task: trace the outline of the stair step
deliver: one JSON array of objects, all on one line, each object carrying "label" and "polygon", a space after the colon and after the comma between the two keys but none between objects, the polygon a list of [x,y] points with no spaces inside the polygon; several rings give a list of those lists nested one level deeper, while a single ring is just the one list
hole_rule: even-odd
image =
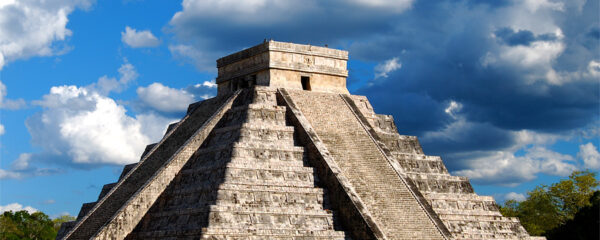
[{"label": "stair step", "polygon": [[86,203],[83,203],[81,208],[80,209],[79,213],[77,217],[77,221],[84,217],[95,205],[98,202],[90,202]]},{"label": "stair step", "polygon": [[204,207],[207,205],[217,204],[225,206],[230,206],[235,205],[251,207],[293,207],[315,209],[323,208],[324,196],[322,189],[314,188],[267,187],[263,188],[252,186],[252,188],[242,188],[238,185],[222,185],[223,189],[216,190],[210,189],[189,188],[170,192],[171,197],[164,202],[164,208],[176,208],[182,206],[186,207],[193,206]]},{"label": "stair step", "polygon": [[520,221],[516,218],[512,218],[500,216],[478,215],[477,216],[473,215],[459,214],[439,214],[440,218],[444,221],[462,221],[466,222],[485,223],[497,222],[502,223],[517,223]]},{"label": "stair step", "polygon": [[294,140],[293,136],[294,130],[292,126],[271,125],[259,124],[242,124],[238,125],[228,126],[215,129],[207,145],[210,146],[237,141],[242,143],[247,142],[253,142],[260,143],[263,145],[285,145],[294,146]]},{"label": "stair step", "polygon": [[[307,193],[322,194],[324,193],[323,189],[312,186],[308,187],[288,186],[261,185],[247,184],[236,184],[224,183],[218,186],[219,190],[225,190],[246,192],[262,192],[285,193]],[[195,192],[191,188],[183,190],[173,191],[174,193],[183,194]],[[199,186],[194,186],[194,190],[201,190],[206,189]]]},{"label": "stair step", "polygon": [[244,123],[242,124],[234,125],[217,128],[213,130],[213,133],[217,133],[219,134],[232,131],[237,131],[241,129],[244,129],[254,131],[263,131],[284,132],[289,132],[293,133],[294,131],[294,127],[292,126],[268,125],[262,125],[254,124]]},{"label": "stair step", "polygon": [[450,174],[439,156],[431,156],[420,154],[411,154],[403,153],[392,151],[392,155],[398,162],[406,173],[423,173],[446,174]]},{"label": "stair step", "polygon": [[295,160],[302,161],[304,156],[304,148],[295,146],[264,146],[248,143],[233,143],[231,144],[227,144],[215,146],[203,147],[197,150],[196,155],[206,160],[219,160],[217,159],[209,158],[217,153],[219,158],[239,157],[243,157],[261,159],[269,159],[271,158],[281,160]]},{"label": "stair step", "polygon": [[[315,202],[311,203],[300,202],[298,203],[276,202],[257,202],[253,203],[227,202],[220,199],[215,202],[210,203],[215,204],[222,208],[227,207],[239,209],[239,211],[252,212],[266,212],[274,210],[281,213],[293,213],[311,211],[324,211],[326,212],[330,210],[324,210],[322,203]],[[191,203],[185,206],[185,208],[181,208],[181,206],[175,204],[171,205],[167,201],[161,210],[166,211],[177,211],[181,210],[185,211],[190,208],[199,209],[205,209],[210,208],[204,203]],[[175,203],[179,204],[182,202],[177,202]],[[181,200],[187,200],[186,198]],[[243,199],[240,201],[244,201]]]},{"label": "stair step", "polygon": [[314,213],[308,214],[298,213],[264,212],[246,212],[212,211],[210,212],[206,209],[186,209],[188,210],[165,211],[151,215],[152,219],[149,221],[150,229],[154,230],[169,229],[171,226],[176,225],[184,229],[191,229],[203,226],[226,228],[246,228],[253,229],[276,228],[292,228],[318,230],[329,230],[333,228],[332,214],[324,213]]},{"label": "stair step", "polygon": [[464,215],[473,216],[497,216],[502,217],[502,215],[499,211],[479,209],[446,209],[434,208],[435,212],[439,215],[451,216],[466,216]]},{"label": "stair step", "polygon": [[208,165],[203,166],[198,168],[188,168],[181,171],[183,175],[190,174],[212,171],[225,168],[232,169],[254,170],[259,171],[273,171],[292,172],[309,173],[313,173],[314,169],[311,167],[300,166],[296,165],[280,164],[271,164],[267,162],[256,162],[238,161],[233,162],[225,163],[216,163]]},{"label": "stair step", "polygon": [[264,105],[260,104],[256,105],[251,104],[249,105],[235,107],[231,109],[227,112],[223,118],[229,126],[233,125],[237,125],[243,123],[253,123],[275,125],[285,126],[286,124],[285,116],[286,108],[281,106],[276,106]]},{"label": "stair step", "polygon": [[110,184],[105,184],[102,189],[99,195],[98,200],[98,201],[102,199],[113,187],[117,185],[117,183],[108,183]]},{"label": "stair step", "polygon": [[221,177],[212,175],[200,178],[184,178],[178,179],[176,183],[187,187],[184,189],[190,188],[186,186],[193,186],[194,189],[199,188],[203,189],[216,188],[221,184],[225,183],[228,184],[251,185],[262,186],[270,186],[293,187],[314,187],[314,180],[312,175],[301,181],[299,180],[282,180],[284,179],[283,175],[281,178],[265,179],[248,178],[242,177],[226,179],[224,182],[218,178],[223,178]]},{"label": "stair step", "polygon": [[453,176],[440,174],[429,175],[427,174],[417,174],[419,175],[414,175],[410,178],[417,186],[421,192],[426,194],[431,192],[438,193],[473,193],[474,191],[471,184],[466,177]]},{"label": "stair step", "polygon": [[459,201],[487,201],[494,202],[494,198],[490,196],[484,196],[478,195],[474,193],[465,193],[461,194],[447,193],[436,193],[433,192],[425,194],[425,197],[430,200],[438,200]]},{"label": "stair step", "polygon": [[436,212],[451,214],[455,212],[469,212],[473,211],[474,213],[478,211],[485,211],[494,212],[493,216],[494,215],[500,215],[498,206],[495,202],[483,201],[468,200],[464,201],[455,201],[437,200],[433,200],[429,203]]},{"label": "stair step", "polygon": [[472,235],[476,238],[482,239],[502,238],[506,238],[513,239],[519,236],[527,236],[527,233],[523,227],[517,222],[486,222],[464,221],[452,221],[450,222],[444,221],[450,232],[456,235]]},{"label": "stair step", "polygon": [[209,212],[210,214],[217,213],[231,214],[246,215],[291,215],[315,217],[331,217],[332,215],[329,210],[317,209],[309,209],[285,208],[281,209],[277,208],[255,208],[236,206],[228,206],[212,205],[207,207],[202,208],[192,207],[187,208],[164,211],[158,214],[153,214],[153,216],[164,216],[187,215],[194,215],[200,213],[204,213]]},{"label": "stair step", "polygon": [[444,173],[438,174],[440,173],[409,173],[407,174],[411,179],[416,180],[432,180],[453,181],[457,181],[459,182],[464,181],[468,181],[467,177],[458,176],[454,176],[449,174]]},{"label": "stair step", "polygon": [[139,163],[135,162],[137,163],[128,164],[124,166],[121,174],[119,178],[119,181],[125,177],[125,175],[126,175]]},{"label": "stair step", "polygon": [[271,228],[260,229],[248,228],[221,228],[212,227],[208,228],[178,231],[153,231],[137,235],[141,238],[159,238],[163,239],[172,236],[202,236],[202,239],[211,239],[215,240],[228,239],[244,239],[248,240],[263,239],[333,239],[337,240],[346,239],[344,232],[329,230],[313,230],[291,229],[287,229],[281,228],[277,229]]}]

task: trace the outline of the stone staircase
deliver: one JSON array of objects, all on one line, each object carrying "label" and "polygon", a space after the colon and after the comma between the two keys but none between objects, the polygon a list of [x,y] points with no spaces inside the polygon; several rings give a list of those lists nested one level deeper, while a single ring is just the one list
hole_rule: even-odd
[{"label": "stone staircase", "polygon": [[337,163],[375,219],[388,239],[444,239],[443,230],[438,228],[436,224],[411,188],[399,175],[360,123],[357,118],[339,94],[324,93],[288,90],[289,95],[308,120]]},{"label": "stone staircase", "polygon": [[[190,154],[172,177],[151,181],[165,187],[156,194],[155,201],[145,195],[137,195],[138,202],[151,205],[132,204],[119,197],[125,205],[118,210],[100,234],[86,230],[72,233],[70,238],[79,239],[78,234],[103,238],[108,235],[121,236],[130,239],[350,239],[350,231],[355,238],[424,239],[532,239],[516,218],[502,217],[493,197],[476,195],[467,178],[450,175],[440,157],[425,155],[416,137],[399,135],[391,116],[375,114],[367,99],[359,96],[299,91],[285,91],[285,95],[294,103],[296,118],[300,114],[311,125],[291,123],[289,105],[277,101],[277,90],[273,88],[258,87],[242,91],[216,121],[204,140],[193,148],[185,147]],[[133,186],[142,184],[152,172],[138,166],[152,164],[156,170],[167,152],[183,143],[183,137],[176,137],[177,144],[166,141],[169,136],[178,136],[190,131],[185,128],[198,118],[186,116],[182,121],[183,127],[172,123],[161,143],[148,145],[139,163],[125,165],[117,183],[105,184],[97,201],[83,204],[76,222],[63,223],[58,239],[65,235],[80,222],[109,217],[99,209],[118,209],[117,206],[95,206],[123,191],[133,192]],[[137,220],[120,221],[120,215],[141,207],[149,210],[135,211],[144,214]],[[312,142],[300,141],[298,131],[307,127],[312,129],[301,134],[308,134],[321,143]],[[326,166],[315,160],[320,156],[335,159],[333,165]],[[190,112],[211,102],[190,104]],[[345,233],[337,214],[344,214]],[[355,204],[356,210],[339,204],[345,200],[347,204]],[[119,230],[128,223],[133,230]],[[330,202],[329,193],[336,202],[335,208]],[[315,150],[317,144],[327,150]],[[322,189],[326,184],[330,192]],[[371,230],[363,229],[367,224]]]},{"label": "stone staircase", "polygon": [[319,181],[315,176],[313,168],[306,166],[304,148],[295,146],[294,135],[294,127],[286,125],[285,107],[277,106],[274,90],[258,88],[246,96],[227,112],[203,144],[178,174],[126,239],[180,239],[184,236],[203,239],[349,239],[334,221],[334,217],[323,189],[318,187]]},{"label": "stone staircase", "polygon": [[493,198],[475,195],[467,178],[451,176],[439,157],[425,155],[416,137],[399,135],[392,117],[375,113],[366,97],[350,95],[346,85],[348,52],[315,46],[269,41],[217,60],[218,75],[215,81],[219,90],[216,97],[191,104],[186,115],[177,123],[171,124],[159,143],[148,145],[139,162],[125,166],[118,182],[105,185],[96,201],[83,204],[76,221],[64,223],[56,239],[350,239],[487,239],[531,239],[516,219],[501,217]]},{"label": "stone staircase", "polygon": [[360,113],[365,117],[366,121],[374,131],[377,138],[383,146],[387,148],[401,167],[404,174],[412,180],[455,239],[531,239],[517,218],[508,218],[502,216],[493,198],[489,196],[480,196],[475,193],[467,177],[451,176],[440,157],[425,155],[416,137],[399,135],[392,116],[375,114],[367,99],[361,96],[350,96]]}]

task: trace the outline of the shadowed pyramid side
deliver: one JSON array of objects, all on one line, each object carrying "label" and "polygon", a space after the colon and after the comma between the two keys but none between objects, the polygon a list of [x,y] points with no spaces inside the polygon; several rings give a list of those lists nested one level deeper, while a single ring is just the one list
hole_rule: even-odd
[{"label": "shadowed pyramid side", "polygon": [[107,238],[107,234],[114,238],[125,237],[143,216],[145,212],[153,203],[174,176],[202,142],[225,112],[229,109],[239,93],[239,91],[231,95],[225,95],[201,102],[202,107],[195,108],[186,115],[177,126],[167,133],[163,139],[132,169],[99,201],[93,206],[89,212],[75,223],[71,230],[61,237],[69,239]]},{"label": "shadowed pyramid side", "polygon": [[439,156],[429,156],[424,154],[417,137],[400,135],[391,115],[381,115],[375,113],[367,98],[363,96],[345,95],[344,97],[365,125],[369,126],[371,134],[382,147],[391,154],[398,167],[405,177],[411,180],[432,208],[435,213],[442,221],[455,239],[544,239],[546,238],[530,237],[517,218],[510,218],[502,216],[494,199],[489,196],[480,196],[475,193],[468,179],[464,177],[450,175],[443,162]]}]

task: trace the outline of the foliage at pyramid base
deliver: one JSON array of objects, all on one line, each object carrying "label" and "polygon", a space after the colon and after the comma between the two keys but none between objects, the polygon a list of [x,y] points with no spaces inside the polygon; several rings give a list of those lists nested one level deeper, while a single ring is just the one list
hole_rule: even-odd
[{"label": "foliage at pyramid base", "polygon": [[139,163],[125,166],[118,182],[105,185],[97,201],[83,205],[76,221],[63,224],[58,238],[71,239],[376,239],[530,239],[517,219],[502,217],[492,197],[476,195],[466,177],[450,176],[440,157],[425,155],[416,137],[399,135],[391,116],[376,114],[366,97],[337,93],[318,92],[259,86],[251,86],[190,105],[187,115],[179,122],[170,126],[160,142],[148,146]]}]

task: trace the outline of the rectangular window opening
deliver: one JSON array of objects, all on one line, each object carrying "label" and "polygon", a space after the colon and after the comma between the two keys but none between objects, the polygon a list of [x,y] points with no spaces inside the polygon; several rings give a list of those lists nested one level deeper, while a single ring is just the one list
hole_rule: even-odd
[{"label": "rectangular window opening", "polygon": [[301,82],[303,90],[307,90],[309,91],[311,90],[310,79],[309,77],[302,76],[301,78]]}]

